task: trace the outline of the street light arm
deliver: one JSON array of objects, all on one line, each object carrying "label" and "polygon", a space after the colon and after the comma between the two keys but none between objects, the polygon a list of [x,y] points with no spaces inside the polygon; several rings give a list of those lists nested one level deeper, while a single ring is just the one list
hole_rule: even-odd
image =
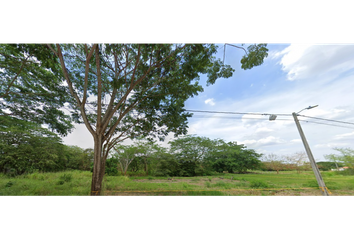
[{"label": "street light arm", "polygon": [[317,105],[313,106],[310,106],[306,108],[303,109],[297,113],[296,112],[297,116],[301,111],[306,110],[308,110],[319,106]]},{"label": "street light arm", "polygon": [[304,110],[308,109],[306,108],[305,108],[300,111],[296,113],[297,115]]}]

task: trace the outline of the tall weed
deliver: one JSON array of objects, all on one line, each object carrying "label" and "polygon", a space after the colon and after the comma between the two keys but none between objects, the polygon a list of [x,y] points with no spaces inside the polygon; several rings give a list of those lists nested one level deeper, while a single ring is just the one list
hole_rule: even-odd
[{"label": "tall weed", "polygon": [[269,185],[265,182],[258,180],[254,180],[250,182],[250,187],[253,188],[269,188]]}]

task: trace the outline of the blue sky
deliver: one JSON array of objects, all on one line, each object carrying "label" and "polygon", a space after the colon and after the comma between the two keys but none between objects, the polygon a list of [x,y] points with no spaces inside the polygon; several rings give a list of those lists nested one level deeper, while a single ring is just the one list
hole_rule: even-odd
[{"label": "blue sky", "polygon": [[[330,44],[315,45],[307,44],[268,44],[269,54],[262,65],[249,70],[241,70],[240,61],[244,51],[230,46],[226,47],[225,63],[231,65],[235,70],[233,77],[226,79],[218,79],[214,85],[206,86],[206,76],[202,75],[199,82],[205,87],[202,93],[186,101],[186,109],[195,110],[223,111],[249,113],[292,114],[312,105],[320,105],[316,108],[300,112],[303,115],[350,122],[354,123],[354,96],[351,91],[354,87],[354,45],[342,44],[338,45]],[[193,117],[189,119],[189,133],[214,139],[219,138],[228,141],[235,141],[259,152],[264,154],[273,153],[280,155],[286,155],[305,151],[292,117],[279,117],[274,121],[269,121],[267,116],[233,115],[194,113]],[[336,124],[352,128],[346,128],[305,122],[301,122],[302,126],[315,158],[319,160],[324,160],[323,154],[337,153],[333,147],[352,147],[354,143],[354,125]],[[92,138],[82,124],[70,135],[64,139],[64,143],[86,148],[92,146]],[[219,44],[220,49],[216,57],[223,59],[223,44]],[[315,121],[330,124],[334,123],[302,118],[304,120]],[[166,146],[170,137],[161,145]],[[131,141],[126,141],[127,145]]]}]

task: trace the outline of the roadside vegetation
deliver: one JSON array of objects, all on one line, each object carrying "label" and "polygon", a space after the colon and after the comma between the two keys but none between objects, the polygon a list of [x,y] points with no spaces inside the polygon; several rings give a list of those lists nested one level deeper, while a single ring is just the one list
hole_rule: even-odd
[{"label": "roadside vegetation", "polygon": [[[305,171],[299,174],[295,171],[285,171],[278,174],[273,171],[256,171],[248,174],[217,174],[209,176],[185,177],[170,177],[142,176],[135,175],[127,176],[122,175],[114,176],[106,176],[103,181],[103,195],[106,196],[320,196],[321,194],[312,171]],[[0,175],[0,196],[86,196],[90,195],[90,186],[92,173],[89,171],[71,170],[62,172],[50,173],[42,173],[36,172],[14,177],[10,177],[3,174]],[[344,175],[340,172],[322,172],[323,178],[328,188],[333,196],[354,195],[354,176],[350,175]]]},{"label": "roadside vegetation", "polygon": [[[297,153],[286,156],[278,156],[274,154],[262,155],[235,142],[226,142],[220,139],[214,140],[204,137],[187,135],[183,137],[170,141],[170,148],[163,148],[155,142],[140,138],[131,145],[117,145],[107,160],[103,182],[102,195],[109,195],[178,196],[246,196],[253,195],[260,196],[287,195],[291,196],[310,195],[321,195],[320,191],[305,154]],[[2,126],[0,133],[1,137],[0,144],[0,196],[90,196],[93,165],[93,150],[64,145],[59,137],[35,124],[19,121],[8,122],[6,118],[2,117],[7,127]],[[350,150],[340,151],[341,155],[331,155],[332,162],[323,162],[319,164],[326,185],[333,195],[354,195],[354,177],[351,164],[352,159]],[[345,171],[328,171],[334,167],[342,167],[349,166]]]}]

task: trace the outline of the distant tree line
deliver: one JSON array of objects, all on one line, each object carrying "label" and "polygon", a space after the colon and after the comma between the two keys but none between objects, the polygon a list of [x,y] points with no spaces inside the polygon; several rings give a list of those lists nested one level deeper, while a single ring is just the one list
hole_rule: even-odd
[{"label": "distant tree line", "polygon": [[[153,141],[141,138],[130,145],[117,144],[114,148],[106,162],[105,173],[109,175],[147,175],[172,177],[177,176],[203,176],[218,173],[246,173],[251,170],[274,171],[296,171],[300,173],[312,169],[305,153],[301,152],[282,156],[274,154],[262,155],[243,145],[235,142],[226,142],[220,139],[213,140],[208,138],[191,135],[187,135],[168,142],[170,147],[163,147]],[[94,151],[90,148],[85,149],[75,146],[66,146],[58,135],[37,123],[16,118],[11,116],[3,115],[0,119],[0,173],[14,176],[36,171],[45,172],[52,172],[68,170],[93,170]],[[350,168],[345,172],[352,173],[354,164],[354,150],[337,148],[339,155],[332,154],[324,156],[330,161],[317,162],[319,169],[325,171],[345,166]]]},{"label": "distant tree line", "polygon": [[71,169],[86,170],[90,170],[90,165],[93,160],[93,149],[85,149],[75,146],[68,146],[63,144],[61,139],[58,135],[39,125],[39,124],[22,120],[8,116],[0,116],[0,172],[6,174],[14,176],[36,171],[45,172],[53,172]]},{"label": "distant tree line", "polygon": [[214,140],[204,137],[187,135],[169,142],[170,149],[159,146],[156,142],[152,142],[141,140],[129,146],[119,145],[115,148],[115,152],[111,158],[107,159],[106,168],[106,174],[113,175],[133,173],[139,173],[143,175],[166,176],[184,176],[188,177],[193,176],[200,176],[226,172],[231,173],[245,173],[250,170],[258,169],[261,165],[260,157],[262,156],[251,149],[247,149],[243,144],[239,145],[235,142],[226,142],[220,139]]},{"label": "distant tree line", "polygon": [[[240,145],[235,142],[226,142],[220,139],[214,140],[204,137],[187,135],[169,142],[171,148],[165,148],[152,141],[141,139],[130,145],[116,145],[106,163],[105,173],[111,175],[120,175],[135,174],[161,176],[199,176],[225,172],[234,173],[245,173],[249,170],[257,169],[261,166],[260,155],[251,149],[247,149],[244,145]],[[0,172],[9,175],[14,176],[37,171],[42,172],[52,172],[68,170],[93,170],[94,149],[85,149],[75,146],[66,146],[58,135],[37,123],[23,120],[6,115],[0,117]]]},{"label": "distant tree line", "polygon": [[[294,171],[296,170],[299,174],[303,171],[309,171],[312,169],[309,161],[305,152],[298,152],[293,154],[287,155],[277,155],[273,153],[262,156],[262,163],[260,166],[260,170],[265,171],[275,171],[278,173],[281,171]],[[347,167],[345,171],[341,171],[340,174],[354,175],[354,150],[347,148],[333,148],[340,153],[338,154],[329,154],[324,156],[327,161],[315,161],[320,171],[329,171],[333,169],[337,170],[343,167]]]},{"label": "distant tree line", "polygon": [[297,152],[292,154],[286,155],[277,155],[273,153],[268,154],[262,156],[262,163],[260,169],[260,170],[265,171],[275,171],[279,174],[280,171],[297,171],[297,173],[300,173],[304,171],[308,171],[311,170],[311,166],[307,156],[305,152]]}]

